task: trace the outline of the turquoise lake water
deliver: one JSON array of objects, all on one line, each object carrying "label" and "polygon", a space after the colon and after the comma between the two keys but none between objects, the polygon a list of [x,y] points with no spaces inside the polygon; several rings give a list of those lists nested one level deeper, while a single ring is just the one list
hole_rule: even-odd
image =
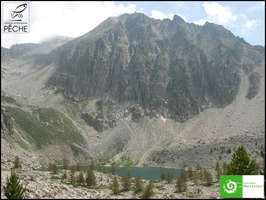
[{"label": "turquoise lake water", "polygon": [[[115,174],[119,176],[123,176],[125,174],[129,171],[130,171],[132,177],[138,177],[142,179],[155,180],[160,180],[160,177],[162,173],[165,173],[165,175],[168,173],[172,174],[174,179],[177,179],[180,175],[180,170],[172,168],[168,168],[150,167],[115,167]],[[111,168],[110,166],[106,166],[106,172],[111,174]],[[88,166],[80,166],[80,170],[84,170],[88,169]],[[46,171],[49,169],[38,169],[42,171]],[[61,168],[62,170],[62,166],[58,166],[59,171]],[[94,169],[98,171],[103,171],[99,169],[98,169]]]},{"label": "turquoise lake water", "polygon": [[[166,173],[168,173],[172,174],[174,179],[178,178],[180,174],[180,170],[171,168],[167,168],[151,167],[116,167],[116,173],[118,176],[122,176],[128,172],[129,170],[130,172],[132,177],[138,177],[144,179],[155,180],[159,180],[162,173],[168,174]],[[111,167],[106,167],[106,169],[107,173],[111,173]]]}]

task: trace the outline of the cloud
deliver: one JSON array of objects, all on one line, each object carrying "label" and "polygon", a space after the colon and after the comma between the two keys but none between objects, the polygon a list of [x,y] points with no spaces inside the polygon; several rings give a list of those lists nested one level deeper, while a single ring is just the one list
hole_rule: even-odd
[{"label": "cloud", "polygon": [[168,18],[172,20],[174,16],[174,14],[169,14],[167,15],[161,12],[156,10],[152,10],[151,15],[151,17],[156,19],[160,19],[160,20]]},{"label": "cloud", "polygon": [[239,15],[242,19],[244,22],[241,26],[241,33],[243,34],[249,32],[247,31],[251,31],[258,25],[258,21],[254,19],[249,19],[246,15],[242,14],[240,15]]},{"label": "cloud", "polygon": [[199,25],[204,25],[205,24],[207,20],[203,19],[201,19],[199,20],[192,22]]},{"label": "cloud", "polygon": [[254,27],[257,23],[257,21],[255,20],[249,20],[245,23],[245,27],[248,29],[250,29]]},{"label": "cloud", "polygon": [[230,8],[226,6],[222,6],[222,5],[216,2],[204,2],[202,5],[203,8],[206,14],[206,17],[203,18],[195,21],[193,23],[200,25],[206,24],[205,23],[206,21],[211,22],[218,24],[224,25],[233,23],[234,22],[237,20],[237,16],[233,14]]},{"label": "cloud", "polygon": [[226,24],[233,21],[236,21],[237,17],[238,16],[233,15],[229,7],[223,6],[220,4],[216,2],[204,2],[202,5],[207,15],[207,17],[208,21],[212,21],[221,24]]},{"label": "cloud", "polygon": [[45,38],[55,35],[62,35],[72,37],[77,37],[84,34],[88,32],[94,28],[103,21],[109,17],[114,16],[118,16],[125,13],[132,13],[136,12],[136,5],[133,4],[125,5],[112,2],[36,2],[30,2],[30,33],[24,34],[3,34],[2,36],[1,45],[8,47],[13,44],[18,43],[24,43],[31,42],[36,43]]},{"label": "cloud", "polygon": [[177,15],[179,16],[186,22],[188,22],[187,18],[184,16],[180,14]]},{"label": "cloud", "polygon": [[172,20],[174,16],[174,15],[178,15],[179,16],[186,22],[188,22],[187,18],[184,16],[180,14],[165,14],[161,12],[156,10],[152,10],[151,15],[151,17],[156,19],[160,19],[160,20],[168,18]]}]

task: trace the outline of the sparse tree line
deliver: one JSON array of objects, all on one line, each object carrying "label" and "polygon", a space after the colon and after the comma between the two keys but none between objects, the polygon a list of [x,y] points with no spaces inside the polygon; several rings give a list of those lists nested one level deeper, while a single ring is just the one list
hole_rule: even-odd
[{"label": "sparse tree line", "polygon": [[[175,183],[176,192],[185,192],[187,189],[187,181],[190,180],[196,185],[201,184],[205,186],[211,186],[215,182],[219,181],[220,175],[253,175],[260,174],[264,175],[264,158],[265,154],[261,151],[260,155],[263,160],[263,165],[260,165],[250,158],[244,147],[240,146],[233,155],[230,163],[224,162],[221,167],[219,162],[217,162],[215,167],[216,175],[215,180],[211,173],[207,169],[203,169],[198,164],[195,171],[192,171],[192,167],[187,170],[181,168],[179,177]],[[63,159],[63,173],[61,177],[61,182],[75,186],[82,186],[91,188],[97,185],[96,177],[94,173],[94,163],[92,159],[89,168],[85,170],[81,170],[79,162],[76,166],[70,167],[68,159]],[[141,198],[149,198],[154,194],[153,189],[153,182],[151,179],[145,187],[143,181],[138,177],[132,178],[129,170],[121,179],[121,186],[118,181],[117,176],[113,176],[112,180],[109,187],[115,195],[126,191],[133,190],[137,194],[141,194]],[[11,171],[11,176],[7,178],[7,182],[4,188],[4,194],[9,199],[23,199],[26,188],[23,187],[15,171],[23,166],[18,156],[15,156],[14,165]],[[165,174],[161,173],[161,181],[166,181],[169,185],[173,180],[173,175],[170,173]],[[57,165],[53,163],[49,163],[48,170],[54,174],[58,174],[58,169]],[[113,165],[111,168],[111,173],[115,174],[116,169]],[[102,171],[106,174],[106,168],[102,167]],[[70,169],[70,174],[66,172]]]}]

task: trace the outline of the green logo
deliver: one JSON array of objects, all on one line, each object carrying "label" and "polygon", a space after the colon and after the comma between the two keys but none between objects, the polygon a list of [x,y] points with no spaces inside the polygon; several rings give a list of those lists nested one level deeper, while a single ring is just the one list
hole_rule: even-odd
[{"label": "green logo", "polygon": [[221,175],[220,178],[220,197],[223,198],[242,198],[243,194],[242,185],[242,176],[240,175]]}]

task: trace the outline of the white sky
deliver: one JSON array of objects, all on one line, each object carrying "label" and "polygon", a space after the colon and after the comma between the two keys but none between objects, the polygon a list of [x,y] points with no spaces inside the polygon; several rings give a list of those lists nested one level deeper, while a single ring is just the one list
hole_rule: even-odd
[{"label": "white sky", "polygon": [[1,46],[9,47],[13,44],[18,43],[24,43],[31,42],[36,43],[44,39],[55,35],[59,35],[73,37],[77,37],[84,34],[88,32],[110,16],[118,16],[124,13],[133,13],[136,11],[136,7],[134,4],[125,6],[121,4],[115,6],[114,2],[94,2],[30,2],[30,33],[21,34],[9,33],[3,33],[2,35]]},{"label": "white sky", "polygon": [[264,45],[265,25],[265,3],[263,2],[215,2],[182,2],[178,1],[174,2],[126,2],[95,2],[89,1],[55,2],[36,2],[30,2],[30,33],[23,34],[7,33],[2,33],[1,46],[8,47],[17,43],[29,43],[27,42],[37,43],[47,38],[57,35],[72,37],[78,37],[90,31],[107,18],[113,16],[118,16],[125,13],[143,12],[148,16],[158,19],[168,18],[172,19],[174,15],[178,15],[183,18],[186,22],[202,25],[207,21],[222,25],[237,35],[244,38],[247,42],[254,44],[259,44]]}]

